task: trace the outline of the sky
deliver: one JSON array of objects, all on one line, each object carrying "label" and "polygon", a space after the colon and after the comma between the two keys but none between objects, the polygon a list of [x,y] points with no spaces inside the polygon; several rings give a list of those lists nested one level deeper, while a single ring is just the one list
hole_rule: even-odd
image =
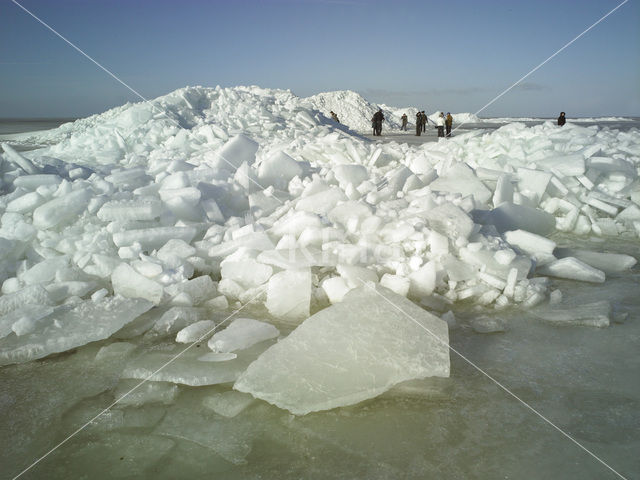
[{"label": "sky", "polygon": [[[290,90],[301,97],[332,90],[355,90],[371,102],[400,107],[415,106],[427,111],[476,112],[622,2],[618,0],[420,0],[370,1],[356,0],[15,0],[147,99],[154,98],[185,86],[219,86],[253,85]],[[568,117],[601,116],[640,116],[640,0],[629,1],[480,113],[479,117],[555,117],[564,110]],[[11,0],[0,0],[0,118],[81,117],[141,99],[33,18]]]}]

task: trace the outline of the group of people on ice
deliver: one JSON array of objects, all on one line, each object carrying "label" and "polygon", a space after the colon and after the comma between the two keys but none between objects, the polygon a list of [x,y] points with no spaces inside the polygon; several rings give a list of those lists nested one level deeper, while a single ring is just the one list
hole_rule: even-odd
[{"label": "group of people on ice", "polygon": [[[445,117],[443,112],[440,112],[434,124],[438,132],[438,137],[450,137],[452,128],[453,118],[449,111]],[[371,119],[374,136],[381,136],[382,124],[385,119],[382,109],[378,109]],[[416,113],[416,136],[420,136],[425,131],[429,120],[424,110]],[[402,124],[400,129],[407,132],[408,118],[405,112],[401,117]],[[557,120],[557,123],[560,127],[566,123],[565,112],[561,112]],[[333,120],[340,124],[337,114],[331,110],[330,114]]]},{"label": "group of people on ice", "polygon": [[[449,111],[445,117],[443,112],[440,112],[438,118],[434,123],[438,131],[438,137],[450,137],[452,128],[453,118]],[[382,124],[385,119],[382,111],[380,108],[373,116],[371,119],[374,136],[381,136]],[[426,127],[429,120],[424,110],[422,111],[418,111],[416,115],[416,135],[420,136],[422,132],[426,132]],[[407,131],[408,119],[406,113],[401,116],[402,125],[401,130]]]},{"label": "group of people on ice", "polygon": [[[435,126],[438,131],[438,137],[450,137],[452,128],[453,118],[449,111],[445,117],[443,112],[440,112],[435,122]],[[426,127],[429,121],[429,120],[424,110],[422,111],[418,111],[416,115],[416,135],[420,136],[422,132],[426,132]],[[403,114],[401,118],[402,122],[401,130],[407,131],[408,119],[407,114]],[[445,133],[445,128],[446,130],[446,136]]]}]

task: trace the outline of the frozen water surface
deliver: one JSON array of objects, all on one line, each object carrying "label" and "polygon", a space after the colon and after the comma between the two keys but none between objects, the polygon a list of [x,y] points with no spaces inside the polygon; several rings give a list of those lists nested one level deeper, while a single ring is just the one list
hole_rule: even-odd
[{"label": "frozen water surface", "polygon": [[[31,469],[23,478],[109,478],[342,479],[439,478],[614,479],[615,475],[455,353],[459,352],[627,478],[640,474],[640,302],[640,246],[640,135],[637,119],[571,119],[563,129],[544,119],[480,119],[470,114],[454,114],[454,138],[436,142],[432,126],[423,137],[398,132],[400,114],[415,118],[415,110],[382,106],[387,118],[381,138],[366,139],[375,107],[353,92],[332,92],[302,99],[287,91],[247,88],[183,88],[156,100],[177,123],[141,104],[130,104],[50,130],[13,134],[28,129],[3,125],[0,165],[0,355],[7,364],[0,369],[0,471],[10,479],[146,378],[150,379]],[[380,284],[416,317],[436,317],[455,352],[441,352],[450,377],[419,356],[427,343],[397,313],[369,298],[353,303],[365,281]],[[252,319],[248,328],[226,328],[236,318]],[[207,329],[220,335],[191,344]],[[324,115],[335,110],[343,123],[338,126]],[[256,395],[233,391],[235,385]]]},{"label": "frozen water surface", "polygon": [[[181,386],[172,406],[154,401],[140,406],[119,406],[113,410],[120,419],[116,424],[93,426],[39,464],[27,478],[68,478],[68,472],[85,472],[92,454],[102,461],[106,454],[117,466],[92,473],[93,478],[112,478],[120,467],[120,456],[141,461],[140,475],[156,478],[196,477],[213,472],[226,478],[373,478],[574,478],[597,479],[616,477],[456,355],[451,354],[451,378],[426,379],[402,385],[377,398],[357,405],[296,417],[262,401],[252,403],[231,419],[210,410],[206,398],[232,391],[230,385],[192,388]],[[473,311],[456,311],[459,327],[451,331],[451,345],[630,479],[640,467],[636,453],[640,445],[638,364],[637,353],[640,334],[637,297],[639,272],[612,279],[607,287],[568,283],[561,284],[573,305],[605,297],[627,318],[605,330],[547,325],[528,312],[505,312],[500,314],[509,327],[505,333],[479,334],[472,329]],[[113,359],[111,364],[93,361],[97,346],[88,346],[70,354],[2,369],[2,437],[10,439],[2,453],[4,470],[17,471],[77,427],[81,419],[66,423],[62,420],[82,404],[92,406],[83,410],[85,420],[96,414],[115,399],[122,359]],[[162,454],[149,460],[148,446],[161,445]],[[169,450],[158,437],[175,443]]]}]

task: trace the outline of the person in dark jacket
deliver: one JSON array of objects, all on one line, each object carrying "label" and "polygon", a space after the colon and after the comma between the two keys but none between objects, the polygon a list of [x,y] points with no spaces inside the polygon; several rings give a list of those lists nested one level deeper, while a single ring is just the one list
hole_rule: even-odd
[{"label": "person in dark jacket", "polygon": [[330,113],[333,120],[337,122],[337,123],[341,123],[340,122],[336,113],[332,111]]},{"label": "person in dark jacket", "polygon": [[428,118],[424,110],[420,113],[422,113],[422,132],[426,132],[426,126],[428,122]]},{"label": "person in dark jacket", "polygon": [[374,135],[381,136],[382,124],[384,120],[384,115],[381,109],[380,109],[373,115],[372,119],[374,131]]},{"label": "person in dark jacket", "polygon": [[408,118],[406,114],[407,113],[404,113],[401,118],[402,122],[401,130],[407,131]]},{"label": "person in dark jacket", "polygon": [[422,131],[422,127],[423,121],[422,116],[422,112],[418,111],[416,115],[416,136],[420,136]]},{"label": "person in dark jacket", "polygon": [[565,112],[561,112],[560,115],[557,120],[557,125],[562,126],[566,124]]},{"label": "person in dark jacket", "polygon": [[446,137],[450,137],[451,136],[452,124],[453,120],[452,115],[448,111],[445,120]]}]

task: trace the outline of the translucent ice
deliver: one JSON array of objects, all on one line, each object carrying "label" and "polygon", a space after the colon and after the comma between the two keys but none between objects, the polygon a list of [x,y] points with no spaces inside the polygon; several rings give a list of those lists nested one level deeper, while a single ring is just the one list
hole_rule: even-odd
[{"label": "translucent ice", "polygon": [[245,162],[250,166],[255,160],[255,155],[259,146],[256,142],[244,135],[240,134],[228,141],[220,151],[216,155],[215,160],[211,166],[215,169],[220,169],[230,171],[235,171],[241,164]]},{"label": "translucent ice", "polygon": [[487,202],[492,196],[491,192],[475,174],[471,168],[462,163],[457,163],[445,173],[431,183],[430,188],[435,191],[459,193],[464,196],[468,195],[472,195],[477,203],[482,204]]},{"label": "translucent ice", "polygon": [[598,301],[598,302],[562,308],[552,308],[552,307],[537,309],[533,311],[534,315],[550,323],[557,325],[575,325],[600,327],[600,328],[609,326],[611,311],[611,306],[608,301]]},{"label": "translucent ice", "polygon": [[634,266],[637,262],[635,258],[629,255],[589,251],[587,250],[567,248],[558,248],[555,253],[558,258],[570,257],[574,257],[587,264],[606,273],[613,272],[618,272],[628,270]]},{"label": "translucent ice", "polygon": [[154,281],[149,279],[138,273],[130,266],[126,264],[120,264],[114,271],[111,277],[114,293],[130,298],[143,298],[157,305],[161,302],[164,292],[163,286]]},{"label": "translucent ice", "polygon": [[211,385],[234,382],[253,360],[269,345],[264,342],[253,347],[243,351],[236,358],[213,362],[205,359],[201,360],[204,350],[196,344],[188,350],[183,344],[161,352],[150,351],[137,357],[127,365],[122,374],[122,378],[137,379],[147,379],[160,382],[168,382],[193,386]]},{"label": "translucent ice", "polygon": [[534,254],[541,253],[552,255],[556,246],[556,243],[542,236],[522,230],[514,230],[512,231],[505,232],[504,236],[509,244],[516,246],[526,253]]},{"label": "translucent ice", "polygon": [[208,320],[203,320],[194,323],[184,328],[177,333],[176,338],[176,342],[181,343],[190,343],[196,341],[208,332],[213,330],[215,326],[215,322]]},{"label": "translucent ice", "polygon": [[207,344],[212,351],[219,353],[232,352],[245,349],[257,343],[277,337],[279,333],[278,329],[271,324],[253,319],[247,318],[237,318],[230,323],[227,327],[213,335]]},{"label": "translucent ice", "polygon": [[284,152],[279,152],[261,162],[258,172],[259,183],[265,187],[272,186],[284,190],[292,178],[302,175],[303,171],[302,165]]},{"label": "translucent ice", "polygon": [[605,281],[605,273],[573,257],[566,257],[536,269],[538,274],[547,275],[563,278],[596,283],[601,283]]},{"label": "translucent ice", "polygon": [[0,340],[0,364],[18,363],[45,357],[52,353],[62,352],[91,342],[107,338],[128,323],[152,307],[150,302],[139,299],[126,299],[118,296],[105,299],[99,302],[85,301],[70,309],[62,308],[47,318],[47,324],[31,333],[18,337],[10,336]]},{"label": "translucent ice", "polygon": [[86,189],[79,189],[54,199],[36,208],[33,213],[33,222],[34,226],[40,229],[48,229],[72,220],[76,218],[86,207],[91,197],[91,193]]},{"label": "translucent ice", "polygon": [[449,375],[448,327],[446,323],[402,297],[382,288],[375,291],[368,285],[351,291],[342,302],[322,310],[311,317],[289,335],[262,354],[235,383],[234,389],[249,393],[298,415],[353,404],[378,395],[396,384],[409,379]]},{"label": "translucent ice", "polygon": [[310,302],[311,298],[311,274],[309,269],[300,269],[298,270],[286,270],[273,275],[268,281],[266,307],[272,315],[281,318],[295,319],[297,320],[305,318],[309,315]]},{"label": "translucent ice", "polygon": [[504,202],[478,219],[481,223],[494,225],[499,232],[511,230],[523,230],[540,235],[545,236],[551,233],[555,230],[555,217],[543,211],[533,208],[508,202]]}]

